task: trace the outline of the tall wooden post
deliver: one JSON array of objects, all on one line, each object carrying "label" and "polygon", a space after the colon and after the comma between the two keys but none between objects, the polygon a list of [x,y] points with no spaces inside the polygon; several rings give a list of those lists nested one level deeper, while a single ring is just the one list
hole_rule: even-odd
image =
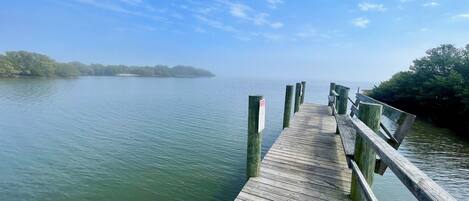
[{"label": "tall wooden post", "polygon": [[[334,90],[336,93],[339,93],[339,91],[342,86],[340,85],[335,85]],[[336,97],[335,107],[336,111],[338,111],[339,99],[339,97]]]},{"label": "tall wooden post", "polygon": [[286,87],[285,100],[284,111],[283,124],[283,128],[289,127],[290,122],[292,101],[293,93],[293,85],[287,85]]},{"label": "tall wooden post", "polygon": [[[335,90],[335,83],[330,83],[330,86],[329,97],[332,97],[334,95],[332,91]],[[329,101],[328,106],[332,106],[333,102],[333,100],[329,99]]]},{"label": "tall wooden post", "polygon": [[264,118],[262,111],[261,104],[265,104],[263,97],[258,95],[256,96],[249,96],[248,121],[248,132],[247,155],[247,178],[259,176],[260,171],[261,157],[262,133],[263,125],[259,124],[264,120],[259,118]]},{"label": "tall wooden post", "polygon": [[300,98],[301,90],[301,83],[296,83],[295,99],[294,109],[294,113],[298,112],[299,110],[300,105],[300,101],[301,97]]},{"label": "tall wooden post", "polygon": [[304,102],[305,93],[306,81],[302,81],[301,84],[302,87],[301,90],[302,88],[301,93],[301,97],[300,104],[303,104]]},{"label": "tall wooden post", "polygon": [[339,93],[338,110],[338,114],[341,115],[346,114],[347,108],[348,98],[349,88],[345,87],[341,87],[338,92]]},{"label": "tall wooden post", "polygon": [[[371,186],[373,181],[373,176],[375,168],[376,159],[376,155],[371,146],[359,135],[357,134],[355,144],[354,159],[362,173],[366,179],[368,184]],[[359,104],[359,111],[358,118],[371,129],[377,133],[380,127],[380,119],[382,111],[382,106],[378,104],[363,102]],[[351,196],[353,201],[359,201],[366,200],[359,185],[356,176],[354,172],[352,175]]]}]

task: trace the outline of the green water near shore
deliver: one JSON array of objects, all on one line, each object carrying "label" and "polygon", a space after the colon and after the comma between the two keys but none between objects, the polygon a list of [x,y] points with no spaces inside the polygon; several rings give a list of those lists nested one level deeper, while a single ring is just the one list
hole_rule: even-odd
[{"label": "green water near shore", "polygon": [[[262,149],[264,154],[280,134],[282,122],[285,84],[293,84],[297,80],[276,80],[208,78],[192,79],[117,77],[82,77],[78,79],[0,79],[0,162],[0,200],[142,200],[232,200],[243,186],[245,171],[247,111],[248,94],[263,94],[267,101],[266,122]],[[426,173],[462,201],[469,196],[469,145],[445,130],[434,128],[422,122],[418,122],[399,150]],[[411,195],[390,172],[382,177],[377,175],[374,187],[381,200],[409,200]],[[325,81],[307,81],[305,102],[326,103],[329,84]],[[351,92],[359,87],[363,89],[371,87],[370,83],[352,83],[341,83],[351,87]]]},{"label": "green water near shore", "polygon": [[[466,200],[469,196],[469,142],[452,131],[448,129],[436,127],[431,124],[424,121],[417,120],[413,126],[410,132],[399,149],[400,154],[401,153],[419,168],[451,194],[459,200]],[[400,182],[391,171],[388,170],[383,177],[375,175],[376,181],[374,187],[380,200],[396,201],[401,200],[415,200],[411,194]]]}]

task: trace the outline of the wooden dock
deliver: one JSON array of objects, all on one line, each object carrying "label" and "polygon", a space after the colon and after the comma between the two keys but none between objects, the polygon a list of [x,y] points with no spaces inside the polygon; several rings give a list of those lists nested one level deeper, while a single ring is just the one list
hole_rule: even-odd
[{"label": "wooden dock", "polygon": [[[265,106],[265,101],[262,95],[249,96],[247,159],[246,173],[248,180],[236,199],[245,201],[256,200],[330,200],[379,201],[371,188],[375,172],[382,176],[387,169],[392,171],[401,182],[414,196],[418,201],[453,201],[457,200],[401,154],[397,150],[413,124],[416,116],[388,105],[358,92],[354,102],[348,95],[350,88],[330,82],[329,105],[303,104],[306,81],[296,83],[294,99],[294,119],[290,122],[293,91],[293,85],[286,85],[283,131],[262,160],[261,156],[262,132],[264,128]],[[346,106],[350,100],[351,107]],[[351,108],[348,114],[347,109]]]},{"label": "wooden dock", "polygon": [[340,136],[335,134],[336,128],[336,122],[334,116],[331,116],[331,110],[328,106],[305,103],[300,108],[292,120],[289,128],[284,129],[276,141],[262,160],[259,177],[251,177],[235,200],[349,200],[352,172],[348,167]]}]

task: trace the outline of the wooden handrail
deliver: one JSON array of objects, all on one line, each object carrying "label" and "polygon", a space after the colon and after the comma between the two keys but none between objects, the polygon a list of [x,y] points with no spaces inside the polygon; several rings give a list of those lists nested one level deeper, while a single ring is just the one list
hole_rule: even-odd
[{"label": "wooden handrail", "polygon": [[339,94],[334,90],[332,90],[332,94],[335,96],[339,96]]},{"label": "wooden handrail", "polygon": [[359,106],[349,97],[347,97],[350,102],[351,102],[353,106]]},{"label": "wooden handrail", "polygon": [[356,133],[368,142],[381,159],[394,173],[418,200],[441,201],[453,201],[457,200],[436,183],[407,159],[380,137],[371,129],[358,119],[350,118],[356,130]]},{"label": "wooden handrail", "polygon": [[[388,123],[384,124],[380,121],[380,126],[384,132],[380,132],[387,140],[387,141],[394,149],[398,149],[405,137],[409,132],[411,127],[415,120],[416,116],[414,115],[379,101],[363,94],[357,93],[355,103],[357,106],[359,102],[366,102],[380,104],[383,108],[382,113],[382,117],[386,117]],[[386,170],[387,166],[379,160],[377,160],[375,171],[377,174],[383,175]],[[351,116],[358,113],[357,111],[353,111],[354,108],[352,108]]]},{"label": "wooden handrail", "polygon": [[[380,126],[383,130],[384,131],[383,135],[387,137],[389,140],[387,141],[393,145],[397,143],[399,143],[394,137],[392,134],[386,127],[382,122],[380,122]],[[358,114],[359,111],[358,106],[354,105],[352,105],[351,108],[351,115],[354,114],[352,115]]]},{"label": "wooden handrail", "polygon": [[[372,182],[372,177],[368,176],[370,169],[374,167],[376,173],[383,174],[388,166],[400,180],[418,200],[442,201],[447,200],[451,201],[456,199],[436,183],[407,159],[398,152],[397,149],[411,127],[414,121],[416,116],[376,100],[363,94],[357,93],[357,101],[353,102],[350,98],[342,99],[338,102],[342,103],[350,101],[352,103],[350,115],[336,116],[336,120],[342,118],[340,122],[349,121],[353,135],[361,139],[361,145],[355,141],[355,154],[349,158],[349,166],[353,171],[357,182],[352,185],[352,191],[361,193],[362,198],[369,200],[376,200],[368,184]],[[363,106],[358,104],[364,104],[368,105],[373,104],[382,107],[381,120],[385,117],[390,120],[390,124],[395,124],[397,128],[391,130],[381,122],[379,116],[375,117],[378,121],[372,125],[377,126],[372,129],[360,120],[353,116],[358,114]],[[357,146],[361,146],[365,142],[376,154],[380,158],[376,160],[376,166],[372,165],[368,166],[368,161],[360,161],[360,157],[355,157],[357,150]],[[346,140],[348,129],[344,129],[344,124],[339,130],[339,122],[336,130],[341,134],[341,139]],[[337,88],[341,89],[342,85],[335,85],[336,90],[330,90],[330,99],[337,100],[338,93],[336,93]],[[337,112],[337,103],[333,102],[332,105],[333,114]],[[352,199],[360,199],[360,197],[353,196]],[[357,191],[353,186],[357,187],[361,190]],[[357,164],[354,160],[359,161]],[[358,195],[353,193],[351,195]],[[344,134],[339,132],[345,132]]]},{"label": "wooden handrail", "polygon": [[397,149],[410,129],[416,117],[415,115],[409,113],[379,101],[363,94],[358,93],[356,94],[357,100],[365,102],[375,103],[379,104],[383,106],[383,115],[385,116],[397,124],[398,124],[397,131],[396,129],[392,135],[396,141],[398,143],[393,147]]},{"label": "wooden handrail", "polygon": [[358,182],[363,192],[363,194],[368,201],[378,201],[371,188],[367,182],[364,176],[358,166],[354,160],[350,160],[351,166],[353,171],[356,173]]}]

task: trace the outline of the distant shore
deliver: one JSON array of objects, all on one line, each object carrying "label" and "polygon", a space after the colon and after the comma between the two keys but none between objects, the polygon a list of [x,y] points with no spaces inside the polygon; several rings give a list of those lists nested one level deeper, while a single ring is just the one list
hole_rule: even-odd
[{"label": "distant shore", "polygon": [[4,54],[0,54],[0,77],[66,77],[89,76],[109,76],[132,77],[178,77],[185,78],[208,77],[214,77],[215,75],[209,71],[201,68],[197,68],[190,66],[179,65],[171,67],[163,65],[147,66],[108,65],[98,64],[86,64],[79,62],[69,62],[65,63],[56,61],[45,55],[24,51],[9,51]]}]

